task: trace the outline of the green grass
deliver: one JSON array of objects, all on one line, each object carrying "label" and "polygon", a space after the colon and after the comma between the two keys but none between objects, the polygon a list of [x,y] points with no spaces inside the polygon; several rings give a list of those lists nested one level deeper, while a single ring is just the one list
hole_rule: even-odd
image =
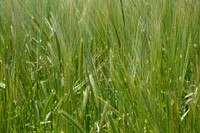
[{"label": "green grass", "polygon": [[1,0],[0,5],[0,132],[6,133],[47,132],[64,133],[85,132],[89,133],[98,132],[128,133],[139,132],[200,132],[200,118],[199,91],[200,35],[200,0],[194,0],[83,0]]}]

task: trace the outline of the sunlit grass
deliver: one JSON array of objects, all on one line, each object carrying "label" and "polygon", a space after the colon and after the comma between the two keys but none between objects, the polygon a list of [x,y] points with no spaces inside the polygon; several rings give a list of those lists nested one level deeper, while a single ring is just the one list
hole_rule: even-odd
[{"label": "sunlit grass", "polygon": [[122,132],[126,133],[139,132],[196,132],[200,131],[199,102],[199,90],[200,22],[200,4],[199,0],[164,0],[160,1],[152,0],[138,0],[134,1],[126,0],[48,0],[2,0],[0,3],[0,119],[0,132],[58,132],[62,133],[79,132]]}]

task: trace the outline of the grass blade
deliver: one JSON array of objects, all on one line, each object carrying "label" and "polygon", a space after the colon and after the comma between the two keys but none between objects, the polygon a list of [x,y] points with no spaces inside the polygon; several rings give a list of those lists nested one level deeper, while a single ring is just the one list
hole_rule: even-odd
[{"label": "grass blade", "polygon": [[105,119],[108,111],[108,106],[109,104],[107,100],[106,103],[104,107],[102,117],[100,121],[100,126],[99,124],[100,129],[99,132],[101,132]]},{"label": "grass blade", "polygon": [[63,110],[58,110],[58,113],[63,117],[72,125],[78,129],[81,133],[85,133],[84,128],[79,124],[81,123],[77,123],[79,122],[73,118],[73,117]]},{"label": "grass blade", "polygon": [[112,114],[107,114],[108,119],[110,123],[111,127],[113,131],[113,133],[119,133],[117,126],[114,121],[111,115]]},{"label": "grass blade", "polygon": [[98,103],[97,94],[97,90],[96,85],[94,79],[92,75],[89,75],[89,79],[92,89],[91,93],[92,92],[93,99],[94,98],[95,105],[98,109],[99,106]]},{"label": "grass blade", "polygon": [[52,91],[46,102],[46,103],[43,109],[43,114],[45,114],[48,108],[49,106],[50,108],[50,105],[52,102],[55,95],[56,95],[56,91],[54,90],[52,90]]}]

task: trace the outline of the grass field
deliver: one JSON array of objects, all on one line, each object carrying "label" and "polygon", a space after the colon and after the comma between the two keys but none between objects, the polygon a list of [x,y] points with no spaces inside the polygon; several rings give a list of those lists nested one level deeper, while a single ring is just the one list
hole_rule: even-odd
[{"label": "grass field", "polygon": [[200,40],[200,0],[0,0],[0,133],[48,133],[52,132],[57,133],[93,133],[97,132],[130,133],[174,133],[196,133],[200,131],[200,102],[199,98],[200,92],[199,88]]}]

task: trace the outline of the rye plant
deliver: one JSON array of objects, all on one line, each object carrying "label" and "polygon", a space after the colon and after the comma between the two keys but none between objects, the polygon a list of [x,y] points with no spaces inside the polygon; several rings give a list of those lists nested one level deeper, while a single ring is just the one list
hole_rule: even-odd
[{"label": "rye plant", "polygon": [[98,132],[128,133],[137,132],[200,132],[199,99],[199,79],[200,75],[199,71],[200,41],[200,0],[144,0],[0,0],[0,132],[6,133],[47,132],[72,133],[77,132],[89,133]]}]

